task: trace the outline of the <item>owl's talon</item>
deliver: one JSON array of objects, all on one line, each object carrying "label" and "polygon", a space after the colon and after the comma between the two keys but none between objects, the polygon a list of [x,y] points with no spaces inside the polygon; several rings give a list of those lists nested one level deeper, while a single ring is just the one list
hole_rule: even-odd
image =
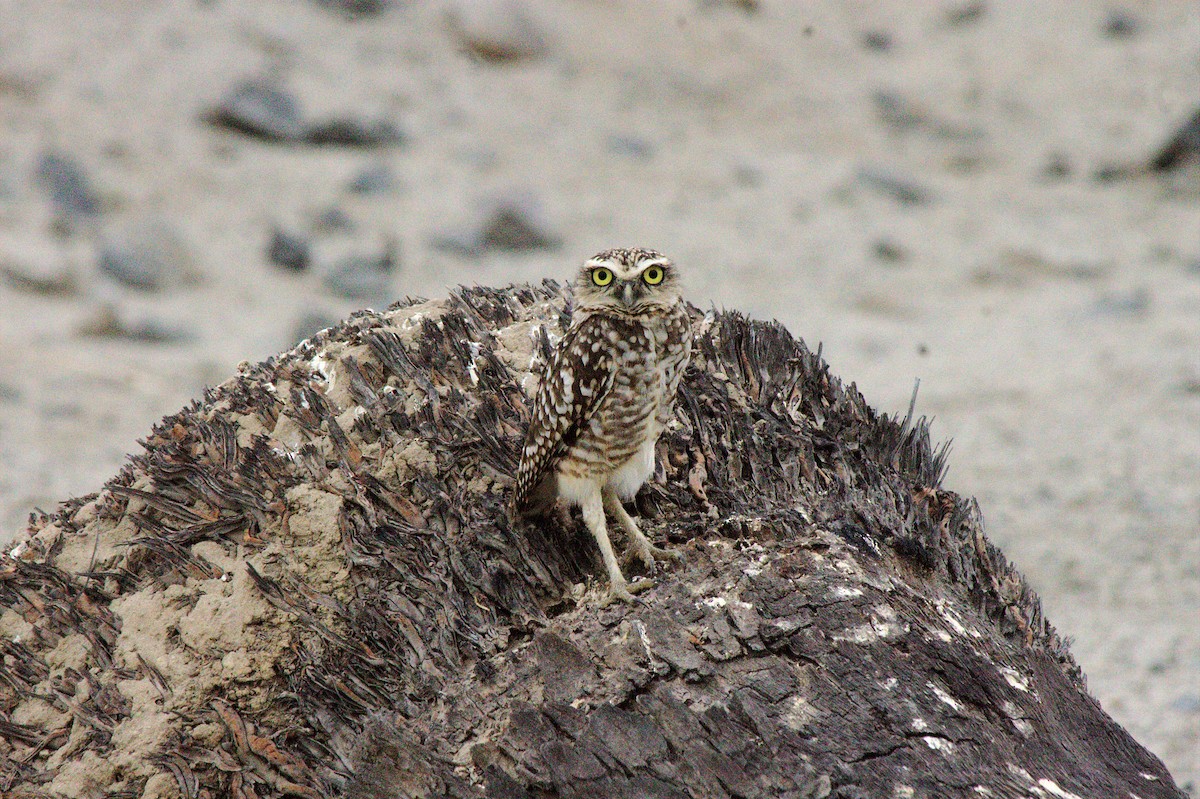
[{"label": "owl's talon", "polygon": [[640,560],[646,569],[652,573],[657,572],[657,561],[668,561],[676,564],[682,562],[683,557],[680,553],[655,546],[647,542],[645,546],[633,546],[632,556]]},{"label": "owl's talon", "polygon": [[627,604],[642,604],[642,600],[634,595],[640,593],[652,587],[652,581],[644,578],[639,578],[630,583],[615,583],[611,584],[608,597],[602,602],[602,606],[610,606],[614,601],[619,600]]},{"label": "owl's talon", "polygon": [[683,554],[677,551],[658,547],[651,547],[651,552],[656,559],[668,561],[675,564],[683,563],[684,559]]}]

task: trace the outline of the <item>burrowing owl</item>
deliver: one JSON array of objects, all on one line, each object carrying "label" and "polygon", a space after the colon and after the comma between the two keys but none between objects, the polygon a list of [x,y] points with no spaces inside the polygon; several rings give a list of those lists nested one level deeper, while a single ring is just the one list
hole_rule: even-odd
[{"label": "burrowing owl", "polygon": [[610,578],[611,596],[632,602],[631,590],[646,588],[648,582],[627,583],[620,569],[606,530],[606,510],[626,533],[634,553],[651,569],[657,557],[675,558],[679,556],[652,545],[620,503],[633,497],[655,468],[655,441],[670,418],[680,378],[691,354],[691,325],[680,294],[677,267],[659,252],[636,248],[605,250],[583,264],[575,283],[576,307],[571,326],[553,352],[533,404],[531,419],[521,456],[514,499],[515,508],[522,514],[546,509],[558,496],[581,508],[583,517],[599,546]]}]

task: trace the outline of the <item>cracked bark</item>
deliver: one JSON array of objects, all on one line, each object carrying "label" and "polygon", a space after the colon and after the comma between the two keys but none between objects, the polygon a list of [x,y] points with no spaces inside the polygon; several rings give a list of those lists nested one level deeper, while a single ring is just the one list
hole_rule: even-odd
[{"label": "cracked bark", "polygon": [[[567,294],[551,282],[542,286],[460,290],[445,302],[404,304],[355,317],[276,359],[252,367],[157,427],[128,467],[101,491],[31,521],[31,538],[0,564],[0,607],[24,633],[0,643],[0,788],[7,797],[61,795],[68,784],[81,796],[630,797],[1105,796],[1182,797],[1160,762],[1110,719],[1086,692],[1082,675],[1022,578],[987,541],[976,505],[942,486],[945,453],[932,447],[924,421],[881,417],[786,330],[730,314],[696,318],[697,352],[682,385],[676,423],[659,444],[659,471],[635,502],[646,532],[686,555],[635,607],[599,607],[598,554],[576,518],[514,528],[503,511],[536,370],[566,321]],[[188,624],[233,584],[247,610],[245,625],[210,641]],[[160,601],[174,628],[152,631],[139,650],[131,608]],[[161,709],[154,735],[134,733]],[[54,714],[33,709],[52,696]]]}]

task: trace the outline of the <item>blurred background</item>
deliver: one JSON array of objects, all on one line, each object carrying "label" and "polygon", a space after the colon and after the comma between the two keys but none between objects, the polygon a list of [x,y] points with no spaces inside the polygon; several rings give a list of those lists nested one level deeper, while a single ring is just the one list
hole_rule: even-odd
[{"label": "blurred background", "polygon": [[902,412],[919,377],[918,412],[935,417],[934,435],[954,441],[948,488],[980,498],[991,536],[1036,586],[1106,709],[1166,762],[1182,785],[1200,786],[1200,116],[1200,2],[956,1],[918,3],[679,0],[430,0],[88,0],[0,0],[0,542],[18,535],[30,510],[100,488],[157,420],[233,374],[239,361],[264,359],[361,307],[381,308],[403,296],[444,296],[447,285],[569,278],[582,259],[607,246],[648,245],[670,254],[685,271],[691,301],[780,319],[883,412]]}]

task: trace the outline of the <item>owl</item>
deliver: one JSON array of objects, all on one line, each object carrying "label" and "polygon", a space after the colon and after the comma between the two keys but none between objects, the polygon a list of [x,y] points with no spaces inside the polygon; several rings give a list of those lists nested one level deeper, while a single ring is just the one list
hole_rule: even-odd
[{"label": "owl", "polygon": [[576,306],[571,326],[554,349],[533,403],[530,422],[520,457],[513,507],[521,516],[544,512],[558,497],[581,509],[583,518],[599,547],[608,573],[611,597],[631,602],[633,592],[648,587],[649,581],[627,582],[617,562],[607,530],[607,515],[625,532],[633,553],[651,570],[656,557],[677,560],[679,555],[652,545],[621,503],[632,498],[655,469],[655,443],[670,417],[679,382],[691,354],[691,323],[681,295],[678,268],[667,258],[651,249],[609,249],[584,262],[575,282]]}]

